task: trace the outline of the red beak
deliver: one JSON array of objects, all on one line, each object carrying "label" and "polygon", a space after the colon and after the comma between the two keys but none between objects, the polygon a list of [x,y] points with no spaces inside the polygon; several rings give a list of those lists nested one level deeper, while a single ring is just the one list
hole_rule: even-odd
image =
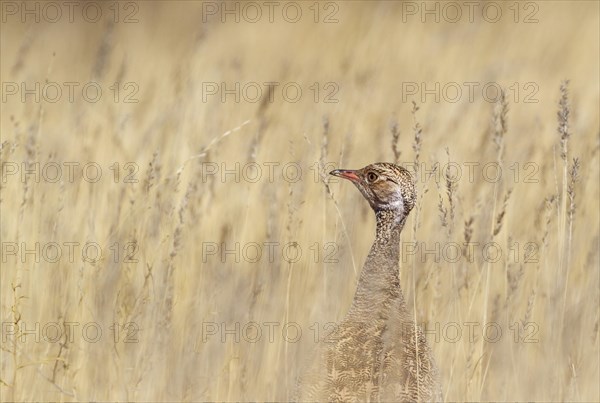
[{"label": "red beak", "polygon": [[330,172],[330,176],[331,175],[347,179],[353,182],[356,182],[360,180],[359,176],[357,175],[355,170],[338,169]]}]

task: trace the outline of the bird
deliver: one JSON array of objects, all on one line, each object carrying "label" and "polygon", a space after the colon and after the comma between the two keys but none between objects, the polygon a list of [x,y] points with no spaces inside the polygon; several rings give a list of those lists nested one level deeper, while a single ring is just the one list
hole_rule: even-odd
[{"label": "bird", "polygon": [[346,179],[353,183],[369,203],[375,214],[376,222],[375,239],[361,271],[352,304],[344,318],[317,346],[316,351],[297,382],[297,400],[326,401],[443,401],[439,372],[422,330],[414,321],[404,299],[399,280],[400,235],[409,214],[415,205],[416,195],[413,177],[407,169],[396,164],[379,162],[357,170],[339,169],[331,171],[330,175]]}]

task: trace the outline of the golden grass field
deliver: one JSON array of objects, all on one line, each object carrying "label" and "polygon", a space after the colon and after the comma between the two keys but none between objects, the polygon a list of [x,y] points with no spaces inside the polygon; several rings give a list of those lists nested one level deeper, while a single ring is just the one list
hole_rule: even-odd
[{"label": "golden grass field", "polygon": [[[82,19],[81,7],[53,22],[55,11],[39,3],[40,20],[20,14],[21,2],[4,2],[1,30],[2,131],[1,232],[2,249],[1,298],[2,334],[0,392],[2,401],[285,401],[291,398],[296,377],[319,336],[344,316],[352,300],[357,276],[374,237],[374,216],[357,189],[325,174],[334,167],[359,168],[375,161],[396,161],[415,170],[419,200],[404,229],[401,280],[404,293],[427,336],[441,371],[445,400],[599,401],[599,219],[600,98],[599,3],[593,1],[497,2],[503,15],[496,23],[482,19],[483,2],[475,9],[472,23],[464,5],[462,18],[451,23],[455,10],[446,8],[440,21],[420,14],[421,2],[296,2],[303,15],[295,24],[280,2],[270,23],[265,2],[258,22],[251,8],[220,18],[221,3],[141,1],[101,4],[102,17],[95,23]],[[503,103],[495,91],[501,86],[506,93]],[[448,3],[426,3],[441,10]]]}]

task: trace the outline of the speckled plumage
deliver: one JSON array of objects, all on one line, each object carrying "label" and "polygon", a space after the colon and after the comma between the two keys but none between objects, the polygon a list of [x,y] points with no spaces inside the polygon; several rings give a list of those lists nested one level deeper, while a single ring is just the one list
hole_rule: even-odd
[{"label": "speckled plumage", "polygon": [[389,163],[376,163],[358,170],[335,170],[330,174],[348,179],[353,182],[370,204],[376,215],[376,236],[361,273],[353,302],[345,318],[319,345],[315,356],[299,381],[297,400],[329,401],[442,401],[442,394],[437,371],[432,354],[421,329],[415,324],[404,300],[399,281],[400,234],[409,213],[414,206],[416,194],[412,177],[405,168]]}]

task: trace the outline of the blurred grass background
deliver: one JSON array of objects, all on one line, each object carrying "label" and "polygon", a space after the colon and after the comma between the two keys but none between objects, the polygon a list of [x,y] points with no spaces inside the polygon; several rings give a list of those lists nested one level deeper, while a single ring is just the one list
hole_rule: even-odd
[{"label": "blurred grass background", "polygon": [[[406,2],[318,2],[319,18],[315,24],[314,3],[297,3],[304,13],[298,23],[287,22],[277,7],[271,24],[263,7],[263,17],[255,23],[203,14],[208,2],[105,2],[99,22],[88,23],[75,11],[73,22],[25,21],[4,9],[1,40],[2,117],[1,271],[2,361],[0,392],[3,401],[181,401],[288,400],[303,361],[329,323],[340,320],[350,305],[359,272],[374,236],[374,220],[366,202],[350,184],[331,181],[329,194],[320,174],[333,167],[358,168],[376,161],[419,162],[416,174],[420,199],[405,228],[403,239],[439,253],[407,253],[400,266],[403,291],[425,329],[442,374],[446,400],[599,400],[599,106],[599,4],[582,1],[527,2],[501,5],[503,14],[497,23],[486,22],[477,11],[471,23],[465,13],[457,23],[407,14]],[[202,93],[208,83],[224,83],[230,90],[236,84],[281,82],[257,102]],[[21,96],[21,83],[32,89],[36,84],[78,82],[72,103],[65,88],[56,103]],[[423,83],[429,89],[457,82],[463,93],[456,102],[406,94],[406,83]],[[64,170],[57,183],[21,174],[22,163],[59,164]],[[506,105],[484,99],[481,87],[492,82],[506,89]],[[557,131],[561,82],[567,90],[568,132]],[[456,262],[441,252],[446,245],[479,243]],[[461,166],[461,179],[448,182],[443,169],[429,177],[427,171],[452,162]],[[94,263],[81,259],[81,249],[88,241],[100,246],[103,256]],[[93,81],[104,90],[98,103],[84,100],[80,88]],[[94,184],[82,178],[81,167],[92,161],[102,169],[102,177]],[[500,181],[483,180],[482,167],[489,162],[503,167]],[[288,82],[303,89],[298,102],[287,102],[280,89]],[[41,251],[50,241],[59,243],[63,256],[53,264]],[[501,248],[498,262],[485,258],[483,245],[493,242]],[[53,323],[73,328],[53,338]],[[465,81],[480,83],[470,101]],[[70,181],[64,163],[79,163]],[[394,125],[398,133],[398,157],[392,150]],[[78,242],[73,259],[68,259],[68,242]],[[263,173],[256,181],[244,180],[255,173],[256,163]],[[37,242],[41,252],[22,256],[22,249],[34,249]],[[96,326],[103,330],[96,342],[90,342]],[[301,252],[294,263],[281,254]],[[487,322],[495,324],[485,338],[482,329]],[[534,10],[537,23],[522,22]],[[475,177],[468,180],[468,166],[473,162]],[[137,22],[123,23],[132,11]],[[253,263],[257,243],[262,257]],[[220,255],[237,244],[240,251]],[[322,22],[330,12],[337,22]],[[240,180],[222,170],[237,170]],[[86,339],[82,328],[94,324]],[[289,180],[298,168],[301,178]],[[329,93],[337,103],[324,102]]]}]

